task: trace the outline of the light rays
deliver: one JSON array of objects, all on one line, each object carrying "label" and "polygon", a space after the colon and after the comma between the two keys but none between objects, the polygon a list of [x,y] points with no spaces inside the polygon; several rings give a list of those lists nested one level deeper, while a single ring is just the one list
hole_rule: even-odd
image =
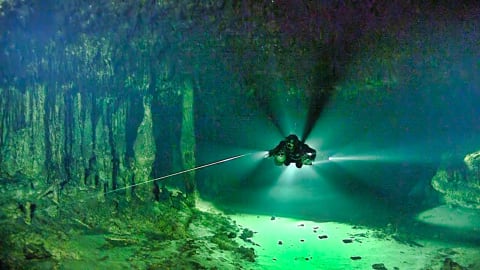
[{"label": "light rays", "polygon": [[369,162],[397,164],[403,163],[414,164],[432,164],[438,162],[438,159],[434,157],[440,153],[435,153],[435,149],[427,146],[427,142],[417,142],[405,142],[401,144],[386,146],[377,146],[373,144],[369,145],[358,143],[353,143],[339,150],[335,153],[332,153],[328,158],[329,161],[335,162],[340,164],[346,162]]},{"label": "light rays", "polygon": [[301,135],[305,126],[305,121],[307,114],[307,107],[303,98],[298,95],[298,91],[291,89],[285,89],[285,84],[279,82],[277,85],[277,91],[273,93],[269,104],[275,120],[278,124],[278,127],[282,134],[282,137],[286,137],[290,134],[296,134]]},{"label": "light rays", "polygon": [[[277,176],[277,180],[274,185],[271,186],[268,191],[268,196],[272,199],[284,202],[293,202],[306,201],[320,198],[321,197],[331,196],[333,191],[329,185],[318,171],[312,166],[304,166],[301,168],[297,168],[293,165],[291,165],[286,167],[282,166],[282,170],[279,176]],[[318,190],[323,190],[322,194],[318,194]]]}]

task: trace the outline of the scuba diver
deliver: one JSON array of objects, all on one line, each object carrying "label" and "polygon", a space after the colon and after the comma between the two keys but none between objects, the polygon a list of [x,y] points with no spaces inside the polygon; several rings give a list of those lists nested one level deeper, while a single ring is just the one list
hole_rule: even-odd
[{"label": "scuba diver", "polygon": [[297,136],[292,134],[288,136],[282,141],[273,149],[268,151],[267,157],[274,157],[274,163],[279,166],[283,165],[287,166],[291,163],[295,163],[296,167],[300,168],[304,165],[312,165],[312,163],[315,159],[316,155],[316,150],[312,149],[306,144],[300,141]]}]

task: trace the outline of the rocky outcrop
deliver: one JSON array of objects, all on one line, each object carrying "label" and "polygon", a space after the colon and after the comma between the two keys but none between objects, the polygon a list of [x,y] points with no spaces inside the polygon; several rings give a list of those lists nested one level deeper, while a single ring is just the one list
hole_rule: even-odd
[{"label": "rocky outcrop", "polygon": [[464,163],[459,166],[452,166],[438,170],[431,183],[434,189],[441,193],[446,204],[465,207],[467,208],[480,209],[480,151],[468,154],[464,158]]},{"label": "rocky outcrop", "polygon": [[[256,256],[254,250],[247,244],[242,244],[237,236],[240,228],[234,221],[224,215],[204,212],[188,207],[185,197],[170,195],[172,199],[162,202],[146,203],[139,200],[132,200],[128,203],[117,200],[107,200],[103,202],[96,200],[85,201],[84,193],[79,193],[63,199],[61,208],[51,207],[47,210],[41,205],[26,204],[19,207],[19,200],[28,198],[29,185],[27,180],[9,181],[1,183],[0,188],[0,215],[2,227],[0,231],[0,269],[34,269],[77,268],[79,264],[88,269],[102,268],[167,269],[216,269],[250,269]],[[93,251],[102,250],[101,254]]]}]

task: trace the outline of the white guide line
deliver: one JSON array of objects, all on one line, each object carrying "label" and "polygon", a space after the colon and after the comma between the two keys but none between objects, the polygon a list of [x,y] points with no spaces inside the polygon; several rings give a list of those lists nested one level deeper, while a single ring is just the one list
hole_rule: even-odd
[{"label": "white guide line", "polygon": [[162,180],[178,175],[197,170],[211,166],[230,161],[249,155],[254,154],[256,153],[246,153],[248,154],[244,154],[231,157],[227,158],[217,161],[202,165],[192,168],[177,172],[157,178],[148,180],[143,182],[115,189],[104,193],[105,194],[113,193],[119,191],[127,189],[133,187],[153,182]]}]

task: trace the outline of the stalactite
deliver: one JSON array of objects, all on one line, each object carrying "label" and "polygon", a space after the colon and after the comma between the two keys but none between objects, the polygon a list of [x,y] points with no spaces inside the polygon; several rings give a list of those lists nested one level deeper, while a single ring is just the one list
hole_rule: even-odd
[{"label": "stalactite", "polygon": [[[4,88],[0,87],[0,150],[3,149],[4,141],[5,141],[5,137],[6,131],[5,133],[6,128],[5,121],[6,109],[6,104],[7,102],[5,96],[5,92]],[[0,155],[0,164],[1,164],[3,159],[2,155]]]},{"label": "stalactite", "polygon": [[119,163],[119,159],[117,151],[114,144],[113,126],[112,121],[113,123],[113,112],[116,110],[115,105],[113,98],[108,98],[106,116],[105,114],[106,119],[106,123],[108,130],[108,146],[110,150],[111,155],[110,160],[111,158],[111,180],[110,178],[108,189],[114,190],[117,186],[117,182]]},{"label": "stalactite", "polygon": [[45,155],[43,130],[44,126],[43,118],[44,112],[44,87],[40,85],[29,86],[23,94],[15,88],[11,88],[7,97],[9,102],[4,104],[6,105],[2,122],[4,126],[2,130],[3,144],[1,150],[3,161],[0,165],[3,173],[12,176],[19,174],[33,178],[41,176],[44,170]]},{"label": "stalactite", "polygon": [[152,79],[150,86],[149,92],[152,96],[152,118],[155,141],[157,148],[153,174],[154,178],[162,176],[173,171],[178,171],[182,169],[179,146],[180,142],[181,126],[179,123],[182,116],[182,100],[181,91],[178,91],[177,83],[173,81],[174,68],[169,65],[166,56],[161,63],[157,63],[154,69],[150,71]]},{"label": "stalactite", "polygon": [[35,84],[31,90],[31,118],[28,122],[28,125],[31,129],[30,133],[30,137],[32,141],[31,148],[31,154],[29,159],[31,163],[32,172],[29,176],[33,178],[37,178],[40,176],[45,176],[46,174],[44,167],[45,161],[45,140],[43,136],[44,134],[43,132],[45,128],[43,115],[45,114],[44,108],[45,100],[45,87],[39,84]]},{"label": "stalactite", "polygon": [[50,106],[47,116],[48,120],[48,130],[47,139],[50,150],[49,162],[50,164],[48,172],[48,182],[53,183],[57,182],[60,183],[67,181],[66,176],[65,169],[63,165],[65,146],[65,132],[64,121],[66,110],[65,112],[64,92],[57,89],[55,89]]},{"label": "stalactite", "polygon": [[85,161],[85,177],[84,181],[86,186],[94,187],[95,181],[96,171],[95,164],[96,166],[95,157],[93,152],[94,146],[94,132],[92,116],[93,99],[90,94],[85,94],[82,99],[84,106],[82,111],[83,117],[83,125],[81,131],[81,136],[82,140],[81,144],[82,152],[82,156]]},{"label": "stalactite", "polygon": [[[149,179],[151,175],[152,167],[155,157],[156,147],[152,129],[151,98],[147,96],[144,99],[144,116],[143,120],[138,128],[136,140],[134,144],[134,158],[135,156],[134,171],[135,183],[140,183]],[[153,199],[153,194],[151,185],[143,185],[135,188],[135,194],[144,200],[149,199]]]},{"label": "stalactite", "polygon": [[85,130],[85,108],[83,95],[79,92],[73,97],[72,108],[73,106],[72,113],[73,120],[72,123],[72,162],[70,165],[72,173],[72,182],[79,185],[81,187],[85,187],[85,174],[88,167],[87,159],[85,158],[83,148],[83,137]]},{"label": "stalactite", "polygon": [[[44,166],[48,174],[50,174],[52,170],[52,150],[50,138],[51,130],[51,120],[49,116],[50,115],[54,105],[54,101],[51,100],[54,98],[53,90],[51,89],[51,85],[46,85],[46,99],[44,105],[44,110],[45,112],[43,116],[44,122],[45,127],[43,132],[45,148],[45,157],[46,157]],[[48,175],[47,178],[51,178]]]},{"label": "stalactite", "polygon": [[144,117],[144,108],[142,98],[140,95],[130,93],[130,94],[126,96],[127,101],[126,106],[126,120],[128,124],[129,128],[125,129],[126,143],[126,152],[125,156],[130,169],[134,169],[130,165],[133,165],[134,159],[134,144],[137,138],[138,133],[138,129]]},{"label": "stalactite", "polygon": [[[71,89],[64,97],[65,110],[64,125],[64,130],[65,128],[64,135],[65,133],[64,140],[64,155],[62,164],[65,172],[66,181],[71,181],[73,173],[72,171],[73,155],[73,121],[74,109],[73,102],[74,96],[70,93]],[[71,88],[71,86],[68,87]]]},{"label": "stalactite", "polygon": [[126,152],[126,148],[127,110],[127,103],[125,100],[121,100],[115,105],[114,110],[112,114],[111,125],[111,144],[114,162],[113,163],[113,169],[112,176],[114,179],[112,189],[115,189],[119,187],[123,187],[131,182],[128,181],[128,165],[125,158]]},{"label": "stalactite", "polygon": [[[181,154],[182,162],[184,169],[189,169],[195,167],[195,151],[194,153],[195,145],[194,120],[194,114],[193,105],[194,99],[193,92],[193,87],[191,82],[187,81],[184,86],[183,93],[183,108],[182,127],[180,145]],[[195,201],[195,174],[194,170],[184,174],[184,180],[186,192],[188,199],[189,204],[194,205]]]},{"label": "stalactite", "polygon": [[111,182],[112,176],[112,157],[111,148],[109,144],[109,128],[107,122],[107,116],[108,106],[107,102],[103,99],[98,101],[97,107],[99,112],[98,120],[95,126],[95,136],[94,153],[96,165],[95,165],[97,177],[95,186],[99,188],[99,192],[102,194]]}]

